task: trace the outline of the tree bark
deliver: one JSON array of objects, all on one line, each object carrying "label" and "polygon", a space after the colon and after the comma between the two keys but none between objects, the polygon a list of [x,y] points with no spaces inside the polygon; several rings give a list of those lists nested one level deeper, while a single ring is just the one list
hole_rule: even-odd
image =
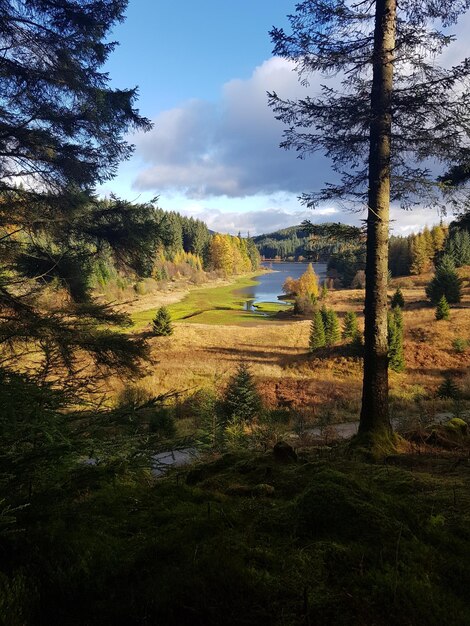
[{"label": "tree bark", "polygon": [[371,114],[370,135],[366,273],[364,368],[362,404],[359,429],[359,434],[384,434],[391,433],[388,402],[388,347],[387,314],[388,246],[389,225],[391,129],[392,120],[391,103],[393,84],[393,68],[396,26],[396,0],[376,0],[373,63],[373,80],[371,96]]}]

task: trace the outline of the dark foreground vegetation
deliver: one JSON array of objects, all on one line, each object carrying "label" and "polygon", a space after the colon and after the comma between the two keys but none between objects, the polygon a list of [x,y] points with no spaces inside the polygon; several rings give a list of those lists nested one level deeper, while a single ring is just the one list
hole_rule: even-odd
[{"label": "dark foreground vegetation", "polygon": [[49,493],[46,501],[34,498],[29,507],[16,512],[20,530],[5,536],[2,542],[2,562],[0,614],[3,624],[122,624],[209,625],[230,624],[265,625],[330,624],[469,624],[470,618],[468,591],[470,587],[470,467],[462,454],[404,454],[377,465],[348,458],[342,448],[313,448],[299,453],[297,461],[282,463],[270,452],[263,454],[240,452],[227,454],[211,462],[173,472],[165,478],[153,481],[144,473],[133,475],[118,467],[112,477],[98,466],[83,467],[71,473],[68,488]]}]

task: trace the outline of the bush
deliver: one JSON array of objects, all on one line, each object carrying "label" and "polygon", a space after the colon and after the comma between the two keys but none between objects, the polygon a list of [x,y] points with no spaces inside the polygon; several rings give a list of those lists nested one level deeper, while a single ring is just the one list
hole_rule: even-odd
[{"label": "bush", "polygon": [[173,327],[171,323],[171,317],[167,308],[163,306],[158,309],[154,319],[152,323],[152,331],[155,336],[167,336],[173,334]]},{"label": "bush", "polygon": [[468,346],[469,342],[466,340],[462,338],[457,338],[452,341],[452,346],[455,352],[461,354],[465,352]]},{"label": "bush", "polygon": [[294,302],[294,313],[300,315],[312,315],[315,310],[316,306],[315,302],[308,296],[296,296]]}]

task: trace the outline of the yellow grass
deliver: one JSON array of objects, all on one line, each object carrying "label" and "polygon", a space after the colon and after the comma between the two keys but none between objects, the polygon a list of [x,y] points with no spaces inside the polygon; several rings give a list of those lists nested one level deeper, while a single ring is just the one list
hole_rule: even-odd
[{"label": "yellow grass", "polygon": [[[317,357],[308,354],[309,320],[292,319],[284,321],[261,321],[248,326],[200,324],[182,321],[176,322],[174,335],[166,338],[153,338],[149,340],[155,365],[141,383],[152,392],[159,393],[171,390],[185,390],[188,394],[202,387],[222,388],[239,363],[244,362],[250,365],[268,404],[286,406],[318,415],[328,410],[336,421],[358,417],[361,393],[361,365],[359,360],[349,354],[340,346]],[[392,409],[393,413],[418,413],[424,410],[422,398],[427,397],[425,410],[438,412],[447,408],[450,403],[434,400],[435,392],[445,373],[450,373],[470,396],[468,368],[470,360],[470,348],[463,354],[456,353],[451,342],[458,337],[470,340],[470,290],[468,282],[469,271],[465,273],[464,296],[462,303],[451,308],[451,322],[437,322],[434,317],[434,308],[427,303],[423,284],[417,286],[416,276],[401,282],[406,304],[404,315],[405,329],[405,348],[407,368],[403,374],[390,373]],[[356,310],[362,326],[363,290],[339,290],[328,293],[327,306],[334,308],[342,318],[347,310]],[[389,292],[391,297],[395,287],[393,283]]]}]

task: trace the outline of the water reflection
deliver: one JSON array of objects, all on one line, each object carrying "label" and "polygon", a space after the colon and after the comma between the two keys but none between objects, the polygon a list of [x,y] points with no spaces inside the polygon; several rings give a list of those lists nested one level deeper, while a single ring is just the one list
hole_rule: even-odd
[{"label": "water reflection", "polygon": [[[256,310],[254,306],[261,302],[270,302],[282,305],[289,306],[289,304],[279,300],[279,296],[283,295],[282,286],[288,276],[297,279],[307,270],[308,263],[276,262],[263,263],[263,267],[274,270],[256,278],[259,284],[241,289],[237,292],[246,297],[244,308],[247,312]],[[312,263],[313,267],[319,279],[319,286],[326,277],[326,263]]]}]

